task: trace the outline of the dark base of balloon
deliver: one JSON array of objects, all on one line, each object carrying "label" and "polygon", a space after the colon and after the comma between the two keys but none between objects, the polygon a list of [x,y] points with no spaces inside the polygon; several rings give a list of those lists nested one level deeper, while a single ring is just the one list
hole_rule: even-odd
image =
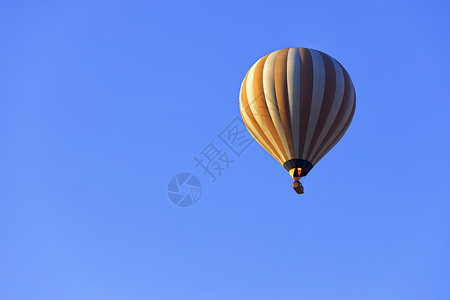
[{"label": "dark base of balloon", "polygon": [[292,169],[295,168],[301,168],[301,177],[303,177],[307,175],[308,173],[313,167],[312,163],[306,160],[300,159],[292,159],[287,161],[283,164],[283,165],[288,172]]}]

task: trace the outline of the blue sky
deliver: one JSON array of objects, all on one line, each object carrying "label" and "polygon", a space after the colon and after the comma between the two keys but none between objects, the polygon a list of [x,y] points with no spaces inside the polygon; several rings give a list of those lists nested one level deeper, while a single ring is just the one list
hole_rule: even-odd
[{"label": "blue sky", "polygon": [[[450,109],[449,98],[450,6],[444,1],[285,1],[201,2],[97,1],[18,1],[1,3],[0,18],[0,299],[221,299],[447,299],[450,294],[450,220],[449,183]],[[220,147],[219,133],[239,115],[238,96],[241,80],[254,62],[267,53],[286,47],[309,47],[328,53],[346,66],[357,91],[357,107],[352,124],[340,143],[304,178],[305,195],[299,196],[293,191],[290,175],[254,142],[235,160],[214,183],[195,164],[194,158],[213,140]],[[192,207],[180,208],[168,201],[167,186],[173,176],[184,171],[194,174],[203,184],[201,199]]]}]

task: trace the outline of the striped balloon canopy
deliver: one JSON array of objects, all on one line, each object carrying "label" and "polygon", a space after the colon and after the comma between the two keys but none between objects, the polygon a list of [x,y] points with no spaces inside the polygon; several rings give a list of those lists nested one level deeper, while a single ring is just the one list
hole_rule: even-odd
[{"label": "striped balloon canopy", "polygon": [[240,111],[247,128],[256,141],[276,159],[291,175],[294,179],[294,189],[299,193],[303,193],[303,188],[299,182],[300,177],[306,176],[316,163],[320,161],[343,136],[350,124],[355,110],[355,90],[349,75],[340,63],[330,56],[322,52],[306,48],[287,48],[270,53],[258,60],[247,73],[242,83],[240,93]]}]

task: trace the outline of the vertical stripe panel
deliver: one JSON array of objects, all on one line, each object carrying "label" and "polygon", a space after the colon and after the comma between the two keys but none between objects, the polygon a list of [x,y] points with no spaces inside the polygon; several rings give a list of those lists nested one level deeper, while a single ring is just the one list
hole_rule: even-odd
[{"label": "vertical stripe panel", "polygon": [[325,137],[328,133],[332,125],[335,120],[341,106],[344,94],[345,84],[344,75],[341,68],[336,60],[330,57],[333,63],[335,76],[336,76],[336,85],[333,102],[328,116],[323,129],[314,147],[310,157],[314,157],[317,152],[321,150],[319,147],[322,143]]},{"label": "vertical stripe panel", "polygon": [[296,154],[296,158],[302,158],[303,150],[305,146],[305,139],[307,134],[307,130],[309,117],[311,106],[313,79],[313,75],[312,58],[309,50],[305,48],[300,48],[299,51],[301,60],[300,67],[300,104],[299,145],[299,150]]},{"label": "vertical stripe panel", "polygon": [[275,51],[268,56],[264,66],[263,75],[263,84],[266,103],[272,120],[287,156],[286,158],[287,160],[292,159],[294,154],[290,152],[290,151],[284,130],[277,104],[275,88],[274,77],[274,70],[276,57],[279,51]]},{"label": "vertical stripe panel", "polygon": [[274,79],[276,95],[278,109],[283,126],[287,142],[290,150],[289,152],[293,153],[292,136],[289,107],[288,98],[287,84],[286,73],[286,65],[288,50],[290,49],[284,49],[280,50],[276,57],[274,71]]},{"label": "vertical stripe panel", "polygon": [[243,105],[244,101],[242,99],[242,89],[241,87],[240,100],[240,109],[241,115],[246,126],[248,130],[255,140],[271,155],[278,161],[280,162],[282,159],[276,153],[275,154],[271,148],[260,135],[257,134],[257,131],[251,121],[247,114]]},{"label": "vertical stripe panel", "polygon": [[310,158],[313,160],[327,147],[332,139],[333,134],[337,131],[339,126],[343,121],[345,114],[349,106],[350,99],[352,86],[351,87],[351,82],[348,75],[341,65],[339,65],[344,75],[344,80],[345,84],[343,100],[340,107],[337,115],[329,131],[319,147],[320,151],[315,156]]},{"label": "vertical stripe panel", "polygon": [[324,92],[325,82],[325,68],[324,63],[322,57],[318,51],[314,50],[310,50],[311,55],[313,64],[313,89],[311,102],[311,106],[307,128],[307,132],[305,140],[305,143],[302,155],[302,159],[306,159],[306,157],[319,116],[322,104]]},{"label": "vertical stripe panel", "polygon": [[280,163],[284,163],[281,157],[278,153],[275,148],[272,144],[259,125],[253,114],[251,107],[257,105],[254,103],[249,103],[247,93],[247,82],[250,71],[250,69],[244,79],[242,85],[241,91],[242,91],[241,95],[242,107],[246,117],[244,120],[248,120],[250,125],[251,124],[254,129],[255,134],[256,134],[264,141],[267,146],[266,150],[274,156]]},{"label": "vertical stripe panel", "polygon": [[319,136],[323,129],[330,112],[332,106],[333,100],[335,93],[336,81],[336,77],[334,67],[331,58],[327,55],[319,51],[320,54],[324,63],[325,71],[325,83],[322,104],[316,126],[315,125],[314,132],[311,142],[309,146],[309,149],[306,155],[306,159],[309,160],[312,150],[316,146]]},{"label": "vertical stripe panel", "polygon": [[300,54],[298,48],[290,48],[288,52],[287,61],[287,77],[288,99],[289,105],[291,126],[292,130],[293,152],[293,157],[299,153],[299,136],[300,114],[300,79]]},{"label": "vertical stripe panel", "polygon": [[281,152],[265,124],[263,118],[256,101],[256,96],[263,96],[261,95],[255,95],[254,90],[254,72],[258,64],[261,60],[261,58],[258,62],[253,65],[248,74],[246,85],[246,91],[247,97],[251,102],[250,109],[257,123],[262,130],[264,134],[270,142],[273,147],[274,151],[281,157]]},{"label": "vertical stripe panel", "polygon": [[[321,151],[317,157],[312,158],[312,161],[318,161],[318,159],[324,156],[331,148],[332,143],[335,139],[341,132],[350,117],[355,101],[355,95],[353,86],[350,78],[345,70],[343,69],[346,83],[346,90],[344,93],[344,101],[342,106],[337,118],[338,122],[335,128],[332,129],[332,135],[325,139],[326,143]],[[342,111],[342,117],[338,116]]]},{"label": "vertical stripe panel", "polygon": [[263,85],[263,71],[268,55],[265,55],[256,65],[253,76],[253,85],[254,93],[256,96],[256,100],[258,108],[265,126],[269,132],[268,134],[273,140],[280,151],[280,153],[284,160],[287,160],[287,155],[280,138],[271,118],[267,105]]},{"label": "vertical stripe panel", "polygon": [[354,101],[353,103],[353,108],[352,108],[348,118],[340,133],[332,140],[330,145],[312,162],[314,165],[318,162],[335,146],[340,140],[344,135],[348,128],[352,120],[355,110],[356,106]]}]

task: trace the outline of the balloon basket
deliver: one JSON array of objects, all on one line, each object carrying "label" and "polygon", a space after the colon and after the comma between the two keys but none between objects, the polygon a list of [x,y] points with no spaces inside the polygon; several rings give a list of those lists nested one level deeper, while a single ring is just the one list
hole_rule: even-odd
[{"label": "balloon basket", "polygon": [[297,181],[294,181],[293,185],[293,189],[295,190],[297,194],[302,194],[304,193],[304,189],[302,185],[299,181],[295,180]]}]

